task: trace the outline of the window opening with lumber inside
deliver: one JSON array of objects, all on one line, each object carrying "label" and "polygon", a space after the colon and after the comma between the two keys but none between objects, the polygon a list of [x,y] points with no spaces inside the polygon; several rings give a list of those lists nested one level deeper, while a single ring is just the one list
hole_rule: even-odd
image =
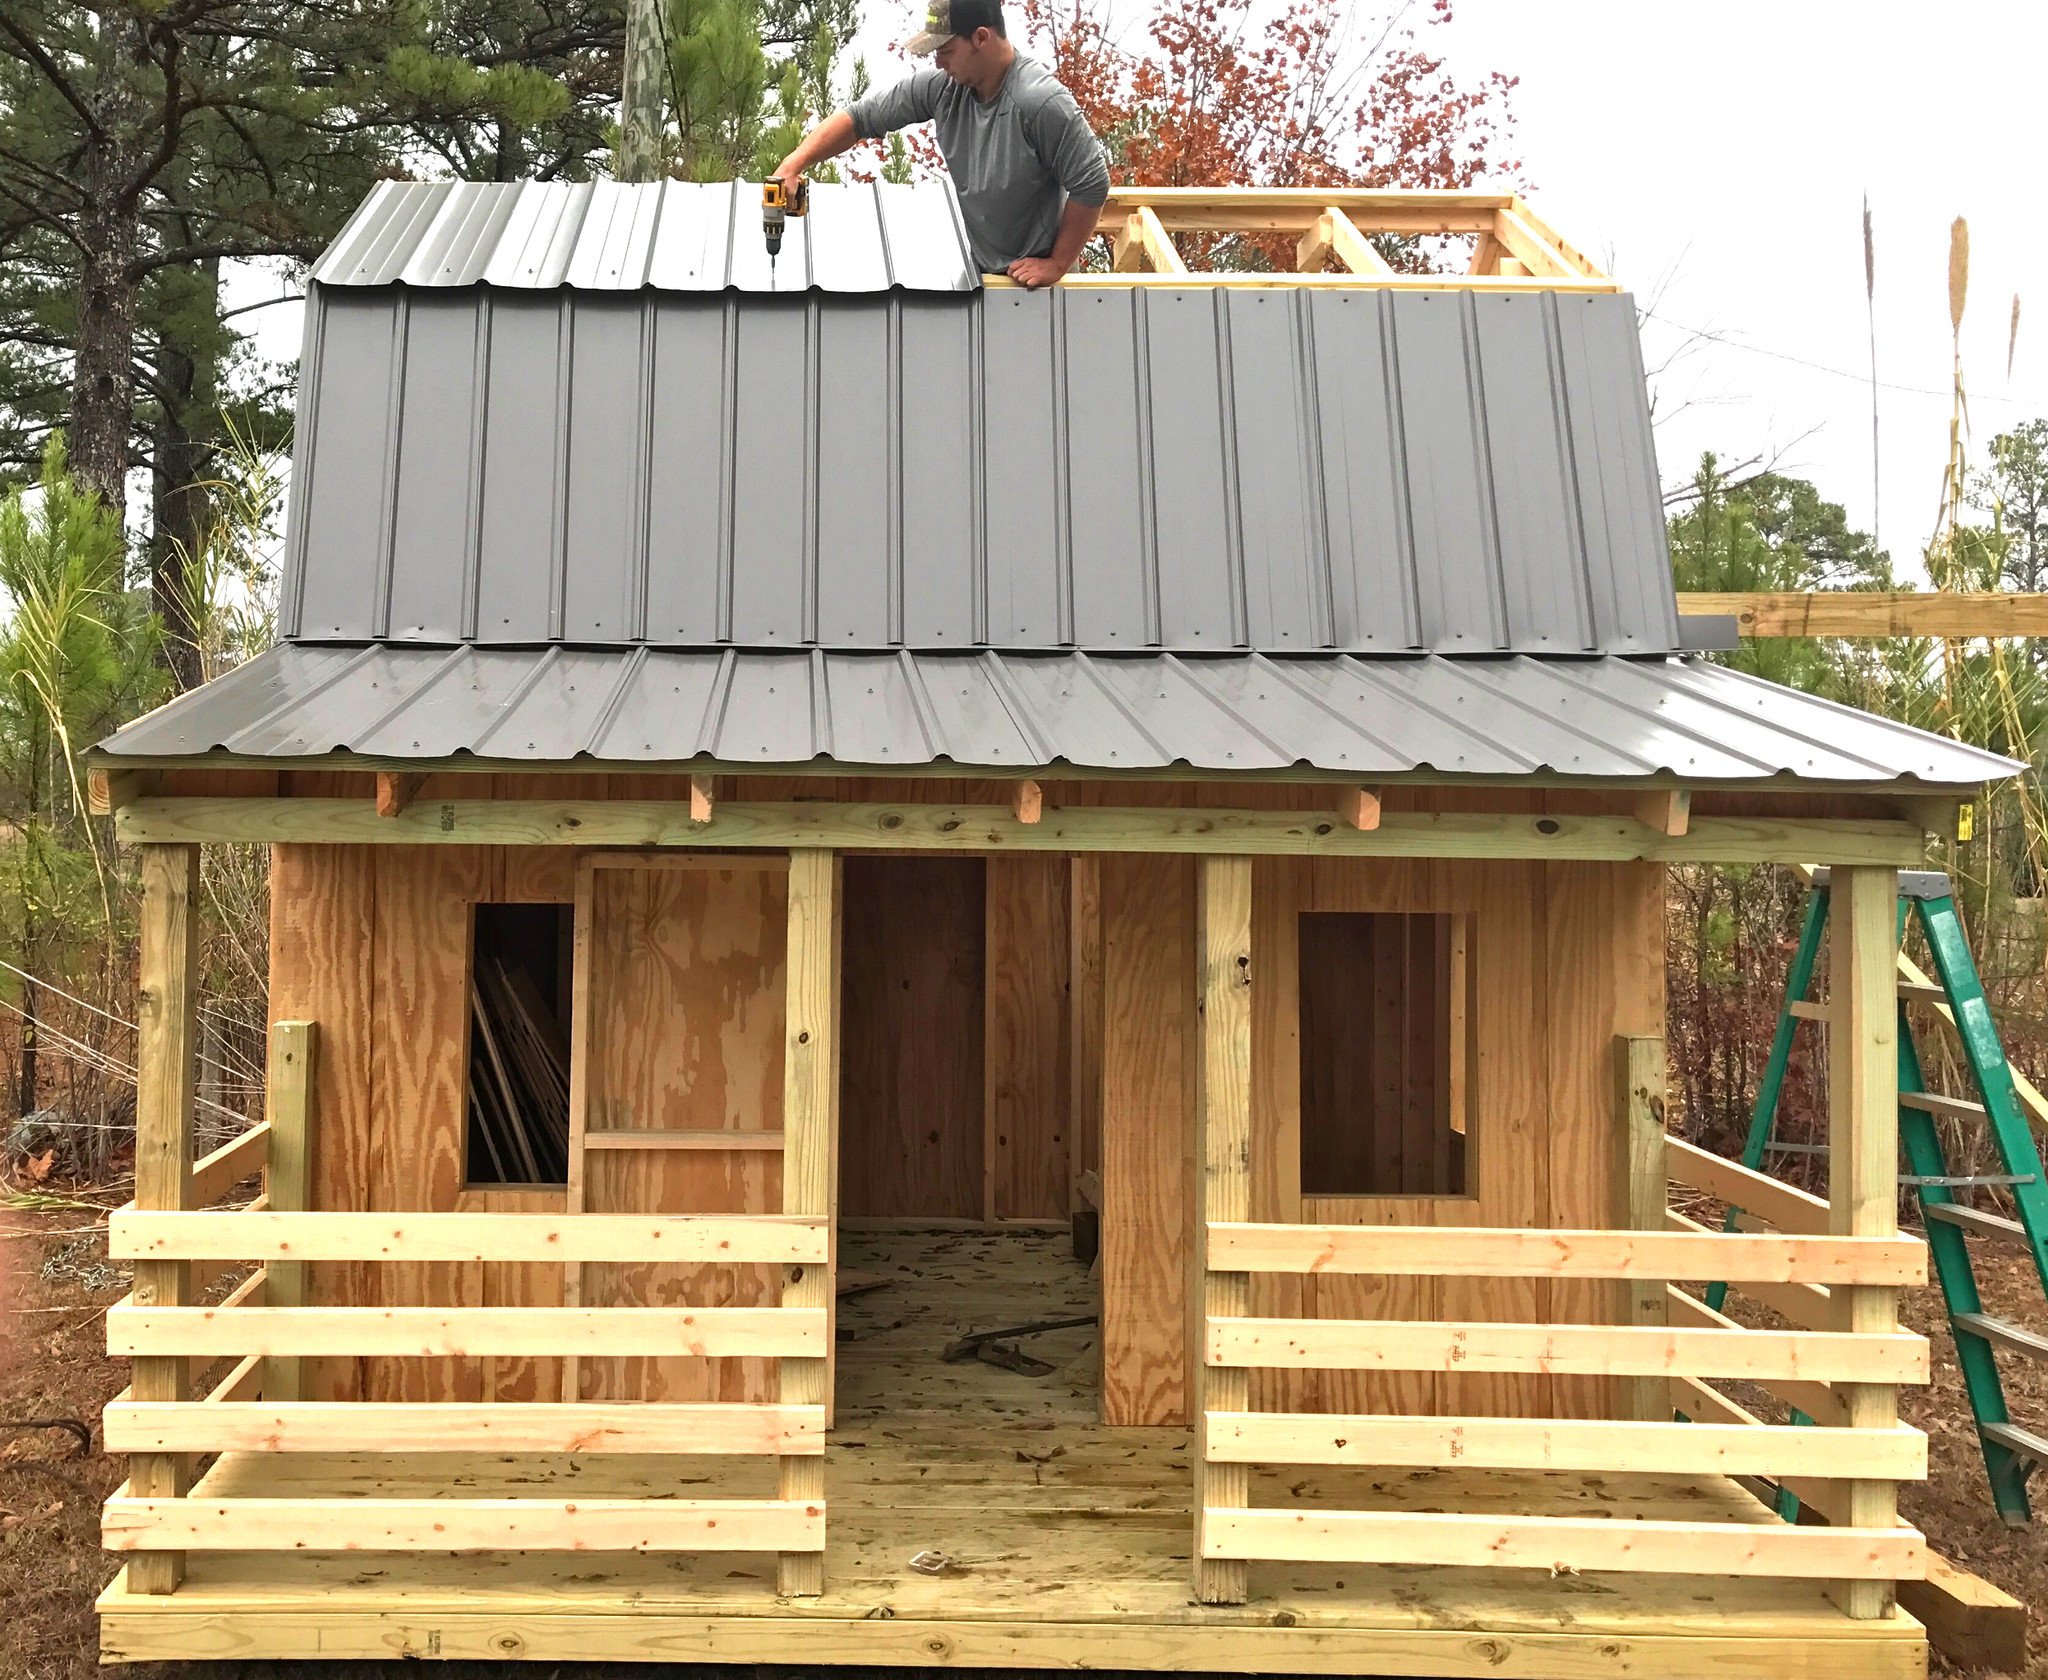
[{"label": "window opening with lumber inside", "polygon": [[470,973],[466,1180],[471,1185],[565,1185],[568,1166],[573,907],[565,904],[478,904],[474,908]]},{"label": "window opening with lumber inside", "polygon": [[1468,1110],[1469,935],[1467,918],[1445,914],[1305,912],[1298,921],[1301,1079],[1300,1170],[1303,1196],[1465,1196],[1469,1185]]}]

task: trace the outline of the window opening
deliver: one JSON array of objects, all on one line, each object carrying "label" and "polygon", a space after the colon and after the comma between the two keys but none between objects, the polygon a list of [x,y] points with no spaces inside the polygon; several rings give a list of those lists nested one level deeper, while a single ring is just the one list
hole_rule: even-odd
[{"label": "window opening", "polygon": [[1468,986],[1465,918],[1442,914],[1310,912],[1299,917],[1301,1104],[1300,1149],[1301,1189],[1303,1196],[1463,1196],[1469,1192],[1466,1130]]},{"label": "window opening", "polygon": [[474,1185],[562,1185],[568,1178],[572,906],[556,904],[478,904],[473,916],[468,1074],[467,1178]]}]

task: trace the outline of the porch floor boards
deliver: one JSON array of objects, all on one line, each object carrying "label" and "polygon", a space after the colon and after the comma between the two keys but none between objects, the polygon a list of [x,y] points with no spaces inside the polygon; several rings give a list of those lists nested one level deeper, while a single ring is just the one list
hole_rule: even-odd
[{"label": "porch floor boards", "polygon": [[[418,1555],[193,1553],[176,1594],[144,1598],[118,1578],[101,1601],[107,1659],[427,1656],[1038,1667],[1201,1668],[1238,1671],[1528,1675],[1784,1675],[1882,1680],[1925,1674],[1924,1633],[1910,1617],[1852,1623],[1811,1582],[1254,1563],[1247,1605],[1209,1609],[1190,1602],[1190,1431],[1107,1429],[1095,1423],[1094,1333],[1066,1332],[1027,1344],[1058,1369],[1037,1380],[976,1362],[940,1364],[943,1343],[968,1330],[1091,1312],[1094,1289],[1060,1232],[846,1232],[842,1268],[892,1281],[841,1303],[838,1416],[827,1453],[828,1550],[822,1599],[777,1600],[774,1557],[583,1554]],[[469,1496],[773,1496],[773,1464],[696,1458],[225,1455],[199,1487],[213,1497]],[[1253,1503],[1482,1511],[1760,1522],[1777,1520],[1736,1484],[1721,1479],[1316,1470],[1254,1475]],[[909,1559],[933,1551],[951,1560],[942,1575],[910,1570]]]}]

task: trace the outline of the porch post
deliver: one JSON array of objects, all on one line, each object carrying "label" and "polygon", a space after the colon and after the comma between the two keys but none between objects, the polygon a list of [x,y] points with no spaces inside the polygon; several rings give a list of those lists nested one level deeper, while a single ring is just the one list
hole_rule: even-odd
[{"label": "porch post", "polygon": [[[788,881],[784,1104],[783,1213],[830,1217],[834,1208],[838,1149],[839,1043],[839,860],[832,851],[793,850]],[[782,1290],[783,1306],[822,1309],[827,1315],[827,1347],[820,1357],[780,1361],[780,1398],[785,1405],[830,1405],[835,1265],[789,1267]],[[812,1455],[782,1457],[779,1476],[780,1499],[824,1507],[824,1458]],[[824,1554],[820,1551],[780,1554],[777,1591],[784,1596],[818,1596],[824,1591]]]},{"label": "porch post", "polygon": [[1248,1409],[1250,1373],[1242,1367],[1212,1368],[1208,1363],[1208,1323],[1218,1318],[1247,1316],[1250,1310],[1250,1274],[1211,1272],[1208,1262],[1208,1226],[1213,1222],[1244,1222],[1250,1217],[1251,923],[1252,863],[1248,857],[1203,858],[1198,899],[1198,955],[1202,1029],[1197,1108],[1201,1195],[1196,1230],[1196,1257],[1204,1317],[1197,1340],[1195,1401],[1197,1441],[1194,1554],[1196,1597],[1206,1604],[1241,1604],[1248,1596],[1248,1564],[1242,1559],[1210,1558],[1206,1549],[1209,1512],[1244,1509],[1250,1504],[1248,1464],[1211,1464],[1208,1447],[1209,1416]]},{"label": "porch post", "polygon": [[[1621,1180],[1625,1198],[1618,1222],[1621,1228],[1647,1232],[1663,1232],[1669,1196],[1666,1151],[1667,1052],[1663,1037],[1619,1037],[1615,1040],[1616,1113],[1620,1121],[1625,1164]],[[1668,1377],[1622,1379],[1622,1417],[1641,1421],[1670,1421],[1673,1409]],[[1668,1287],[1662,1280],[1638,1280],[1624,1284],[1626,1311],[1623,1323],[1641,1327],[1668,1327]]]},{"label": "porch post", "polygon": [[[265,1194],[272,1212],[311,1211],[311,1107],[316,1025],[306,1021],[276,1022],[271,1028],[266,1083],[266,1104],[270,1129],[265,1176]],[[272,1260],[266,1264],[263,1304],[270,1307],[302,1306],[306,1301],[307,1263]],[[265,1361],[262,1394],[267,1402],[302,1400],[304,1362],[292,1356],[272,1356]]]},{"label": "porch post", "polygon": [[[1892,1236],[1897,1235],[1898,1156],[1897,1015],[1897,878],[1893,869],[1839,866],[1831,871],[1829,1057],[1831,1230],[1835,1235]],[[1837,1288],[1837,1330],[1887,1334],[1898,1328],[1896,1291],[1888,1287],[1857,1286]],[[1896,1484],[1877,1481],[1846,1482],[1840,1522],[1858,1528],[1889,1529],[1897,1522]],[[1839,1389],[1849,1427],[1877,1429],[1897,1425],[1897,1388],[1879,1384],[1846,1384]],[[1831,1593],[1846,1614],[1858,1620],[1888,1617],[1896,1600],[1893,1582],[1868,1580],[1837,1583]]]},{"label": "porch post", "polygon": [[[137,1209],[155,1211],[184,1210],[191,1201],[196,1054],[197,937],[193,919],[199,884],[199,850],[195,844],[155,844],[142,847],[135,1168]],[[133,1498],[177,1498],[188,1491],[191,1460],[179,1454],[131,1454],[127,1490]],[[139,1307],[185,1306],[190,1296],[190,1264],[184,1261],[137,1261],[130,1298]],[[184,1401],[190,1394],[189,1360],[181,1355],[134,1358],[130,1391],[135,1401]],[[127,1562],[128,1587],[138,1593],[169,1594],[183,1577],[184,1556],[177,1552],[138,1552]]]}]

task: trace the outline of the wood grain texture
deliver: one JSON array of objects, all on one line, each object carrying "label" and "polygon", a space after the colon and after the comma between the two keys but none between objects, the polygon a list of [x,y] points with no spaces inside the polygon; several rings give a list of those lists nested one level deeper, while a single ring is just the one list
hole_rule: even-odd
[{"label": "wood grain texture", "polygon": [[1102,1417],[1112,1424],[1181,1424],[1190,1417],[1189,1283],[1194,1145],[1195,962],[1194,866],[1188,859],[1118,856],[1101,860],[1104,977]]},{"label": "wood grain texture", "polygon": [[[271,854],[270,1019],[313,1021],[320,1035],[310,1103],[316,1119],[312,1150],[312,1207],[332,1211],[366,1211],[376,1206],[375,1157],[380,1146],[373,1098],[371,1052],[375,1031],[376,848],[327,846],[273,846]],[[312,1305],[366,1304],[379,1298],[372,1270],[358,1263],[309,1263],[305,1299]],[[301,1384],[308,1399],[364,1399],[362,1363],[351,1358],[302,1361]]]},{"label": "wood grain texture", "polygon": [[986,866],[985,1104],[986,1116],[987,1217],[998,1220],[1065,1217],[1069,1210],[1071,1163],[1068,1132],[1069,1092],[1067,859],[1003,857],[989,859]]},{"label": "wood grain texture", "polygon": [[[372,1154],[374,1208],[390,1211],[452,1210],[464,1184],[472,906],[492,898],[498,855],[486,848],[403,848],[381,849],[375,859],[376,891],[373,956],[372,1124],[380,1129]],[[484,1387],[482,1367],[472,1358],[367,1362],[364,1398],[389,1401],[481,1399]],[[483,1268],[475,1263],[399,1263],[374,1267],[377,1304],[388,1306],[482,1306]]]},{"label": "wood grain texture", "polygon": [[[1318,860],[1305,874],[1306,896],[1296,904],[1292,918],[1300,928],[1303,913],[1385,915],[1433,910],[1446,884],[1438,869],[1428,863],[1402,863],[1365,869]],[[1440,1378],[1432,1371],[1328,1370],[1273,1374],[1288,1385],[1282,1394],[1309,1410],[1343,1412],[1432,1412],[1439,1402]],[[1311,1318],[1429,1319],[1440,1315],[1441,1283],[1430,1277],[1320,1277],[1302,1279],[1302,1313]],[[1433,1197],[1327,1197],[1307,1195],[1304,1187],[1293,1220],[1306,1223],[1384,1223],[1425,1226],[1458,1216],[1440,1212],[1441,1199]],[[1372,995],[1356,1012],[1355,1032],[1370,1033],[1376,1043],[1397,1044],[1397,1033],[1380,1031],[1373,1016],[1382,999]],[[1452,1209],[1471,1206],[1467,1200],[1452,1200]]]},{"label": "wood grain texture", "polygon": [[[1645,952],[1659,952],[1663,935],[1663,869],[1655,865],[1546,864],[1544,972],[1549,1001],[1545,1016],[1548,1116],[1546,1138],[1550,1191],[1546,1222],[1555,1227],[1603,1227],[1615,1221],[1624,1182],[1626,1131],[1613,1111],[1613,1039],[1657,1034],[1662,1028],[1662,964],[1645,962]],[[1558,1321],[1629,1323],[1628,1291],[1612,1284],[1558,1280],[1549,1285],[1550,1313]],[[1608,1378],[1559,1376],[1553,1380],[1554,1416],[1573,1418],[1618,1417],[1623,1393]]]},{"label": "wood grain texture", "polygon": [[[1198,970],[1202,1012],[1196,1112],[1198,1189],[1196,1260],[1204,1322],[1249,1311],[1251,1278],[1243,1272],[1219,1270],[1208,1250],[1208,1235],[1215,1226],[1247,1219],[1251,1198],[1251,1021],[1255,955],[1252,943],[1252,861],[1244,858],[1215,858],[1202,861],[1198,881]],[[1218,1369],[1205,1363],[1197,1368],[1194,1403],[1197,1409],[1197,1488],[1194,1531],[1194,1591],[1207,1604],[1242,1603],[1248,1595],[1248,1572],[1239,1560],[1214,1560],[1204,1541],[1207,1518],[1217,1508],[1242,1508],[1250,1503],[1250,1471],[1243,1463],[1211,1462],[1207,1428],[1211,1416],[1246,1410],[1250,1378],[1244,1369]]]},{"label": "wood grain texture", "polygon": [[[136,1036],[135,1197],[138,1208],[173,1211],[191,1206],[193,1186],[195,1062],[198,1015],[198,934],[199,854],[194,847],[150,847],[143,851]],[[138,1497],[176,1501],[191,1484],[192,1459],[176,1454],[136,1454],[130,1459],[128,1488]],[[192,1296],[190,1264],[176,1260],[136,1262],[132,1299],[139,1308],[181,1308]],[[191,1370],[184,1358],[136,1358],[131,1377],[132,1395],[142,1401],[183,1401],[190,1392]],[[131,1580],[138,1592],[170,1594],[183,1575],[184,1559],[176,1551],[146,1560]]]},{"label": "wood grain texture", "polygon": [[850,857],[844,860],[844,938],[842,1128],[842,1209],[850,1217],[980,1218],[984,1203],[983,865],[980,859]]},{"label": "wood grain texture", "polygon": [[[787,877],[778,870],[750,868],[742,860],[735,868],[608,869],[594,872],[590,962],[589,1126],[606,1131],[777,1131],[783,1128],[783,993]],[[764,1213],[776,1211],[782,1193],[780,1157],[770,1152],[608,1151],[590,1153],[583,1161],[585,1212]],[[773,1304],[778,1286],[772,1267],[638,1264],[586,1266],[583,1275],[583,1304],[717,1307]],[[757,1400],[774,1398],[773,1367],[760,1360],[591,1360],[582,1374],[582,1399]]]},{"label": "wood grain texture", "polygon": [[1068,1014],[1070,1181],[1068,1207],[1076,1210],[1084,1204],[1079,1188],[1084,1174],[1101,1170],[1101,1135],[1103,992],[1101,901],[1101,878],[1099,858],[1078,857],[1070,861],[1069,894],[1069,963]]},{"label": "wood grain texture", "polygon": [[[1897,877],[1891,870],[1837,868],[1832,872],[1829,932],[1829,1116],[1831,1228],[1835,1235],[1890,1236],[1897,1231],[1898,1114],[1896,1033]],[[1838,1330],[1883,1333],[1897,1328],[1897,1291],[1880,1287],[1851,1287],[1837,1291]],[[1886,1481],[1852,1481],[1844,1487],[1839,1520],[1852,1527],[1890,1528],[1897,1520],[1897,1487]],[[1879,1429],[1897,1425],[1897,1390],[1884,1384],[1854,1383],[1839,1389],[1850,1427]],[[1877,1619],[1891,1613],[1895,1595],[1890,1581],[1848,1577],[1833,1589],[1837,1601],[1852,1619]]]}]

